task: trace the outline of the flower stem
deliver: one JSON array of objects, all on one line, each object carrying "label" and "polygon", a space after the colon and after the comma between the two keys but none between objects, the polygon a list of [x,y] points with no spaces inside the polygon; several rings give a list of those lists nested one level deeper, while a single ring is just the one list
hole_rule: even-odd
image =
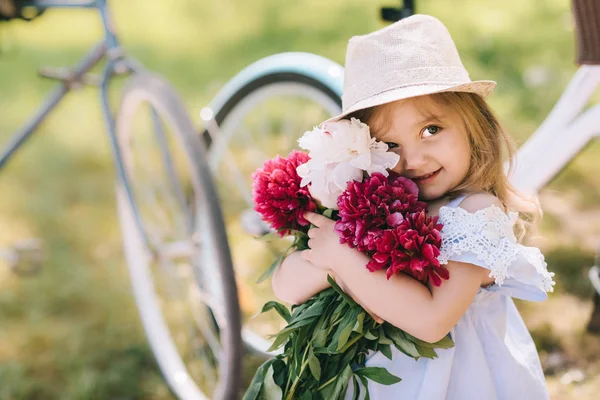
[{"label": "flower stem", "polygon": [[354,344],[364,336],[361,334],[357,334],[353,339],[346,343],[339,353],[343,353],[346,351]]},{"label": "flower stem", "polygon": [[319,391],[330,384],[335,381],[335,379],[339,376],[335,376],[317,388],[316,391]]},{"label": "flower stem", "polygon": [[[301,367],[300,371],[298,375],[294,381],[286,399],[287,400],[293,400],[293,395],[295,391],[295,389],[305,369],[308,364],[307,353],[310,347],[310,343],[309,343],[306,348],[302,358],[303,361]],[[287,391],[287,383],[286,385],[286,393]],[[289,385],[289,380],[288,383]]]}]

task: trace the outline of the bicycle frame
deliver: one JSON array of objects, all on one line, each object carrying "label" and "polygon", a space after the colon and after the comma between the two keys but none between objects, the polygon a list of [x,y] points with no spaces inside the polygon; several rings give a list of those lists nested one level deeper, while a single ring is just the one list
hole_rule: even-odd
[{"label": "bicycle frame", "polygon": [[[33,134],[35,130],[70,91],[86,84],[93,84],[99,86],[102,113],[105,121],[113,156],[118,182],[122,184],[127,181],[127,175],[122,161],[123,159],[116,134],[115,119],[110,110],[108,88],[111,78],[115,75],[141,72],[143,68],[139,63],[131,58],[127,57],[119,44],[106,0],[87,0],[83,1],[61,0],[36,0],[24,4],[42,10],[53,8],[85,8],[96,9],[100,15],[104,31],[104,39],[94,46],[73,69],[57,73],[39,73],[42,75],[62,82],[49,94],[37,113],[9,139],[8,143],[0,152],[0,170],[6,165],[9,160]],[[105,59],[106,63],[100,74],[97,82],[91,82],[87,73],[99,63]],[[136,223],[146,241],[148,239],[146,233],[142,228],[141,218],[136,208],[134,215]],[[129,200],[133,202],[133,195],[130,190],[126,190]]]},{"label": "bicycle frame", "polygon": [[23,126],[10,138],[8,143],[2,150],[0,157],[0,169],[4,167],[9,160],[33,134],[35,130],[69,92],[85,84],[89,84],[86,74],[97,64],[106,59],[107,63],[102,70],[98,84],[101,94],[101,104],[113,151],[115,155],[119,155],[115,132],[114,119],[110,111],[108,99],[108,85],[111,78],[114,74],[138,70],[132,62],[123,58],[124,54],[119,44],[109,12],[107,0],[72,1],[66,0],[38,0],[26,3],[26,5],[42,10],[53,8],[86,8],[97,9],[101,17],[104,30],[104,39],[89,51],[78,65],[61,75],[47,76],[62,81],[47,97],[43,104],[27,123]]},{"label": "bicycle frame", "polygon": [[584,65],[579,68],[561,97],[545,120],[526,142],[519,148],[516,158],[515,169],[511,177],[511,181],[519,190],[531,194],[535,194],[550,182],[553,177],[567,166],[592,140],[600,135],[600,130],[596,124],[600,118],[600,105],[596,105],[582,112],[589,99],[600,84],[600,65]]}]

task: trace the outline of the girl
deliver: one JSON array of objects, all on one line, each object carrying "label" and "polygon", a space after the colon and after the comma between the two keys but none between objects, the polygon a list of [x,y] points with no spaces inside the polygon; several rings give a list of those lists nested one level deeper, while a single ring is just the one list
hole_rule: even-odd
[{"label": "girl", "polygon": [[[429,203],[429,215],[438,215],[443,224],[440,263],[446,263],[451,277],[439,287],[423,285],[404,274],[394,276],[388,281],[383,270],[373,273],[366,270],[367,256],[341,243],[333,228],[334,222],[320,215],[309,213],[306,218],[316,227],[309,231],[309,250],[290,255],[272,277],[274,292],[283,302],[301,303],[327,287],[326,275],[331,274],[353,298],[372,314],[425,341],[436,342],[449,333],[456,344],[454,348],[436,351],[439,358],[413,360],[393,348],[392,361],[377,352],[369,355],[366,366],[380,366],[403,379],[399,384],[385,386],[368,381],[371,399],[452,400],[488,399],[525,400],[547,399],[548,395],[536,348],[511,298],[540,301],[552,290],[552,278],[538,249],[518,244],[527,220],[537,213],[537,205],[526,209],[504,173],[503,158],[512,156],[510,142],[484,99],[496,85],[490,81],[471,81],[459,58],[456,48],[447,30],[440,21],[430,16],[416,15],[370,34],[352,38],[347,50],[342,114],[331,120],[355,117],[368,124],[374,137],[388,144],[390,150],[400,155],[400,161],[393,170],[417,182],[421,199]],[[353,386],[349,385],[347,397],[352,398]]]}]

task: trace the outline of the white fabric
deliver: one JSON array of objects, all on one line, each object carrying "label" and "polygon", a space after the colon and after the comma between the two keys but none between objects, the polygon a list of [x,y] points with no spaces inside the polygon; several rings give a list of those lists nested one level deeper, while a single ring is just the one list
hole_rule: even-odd
[{"label": "white fabric", "polygon": [[[470,263],[484,266],[490,270],[490,277],[494,277],[496,286],[493,290],[499,290],[505,283],[512,288],[516,288],[510,296],[531,300],[543,300],[547,297],[546,293],[553,290],[553,273],[547,272],[547,265],[542,254],[538,248],[524,246],[518,243],[513,231],[513,227],[518,216],[516,212],[511,212],[507,215],[497,206],[494,205],[471,214],[463,208],[454,208],[444,207],[440,208],[440,219],[444,224],[442,231],[442,243],[441,253],[438,258],[441,264],[445,264],[450,260]],[[517,289],[523,289],[523,294]]]},{"label": "white fabric", "polygon": [[[380,353],[371,353],[365,365],[383,367],[403,379],[399,384],[388,386],[369,382],[369,391],[372,400],[404,399],[419,400],[532,400],[549,399],[543,373],[534,343],[511,297],[537,301],[545,299],[547,291],[552,291],[552,275],[547,270],[543,257],[538,249],[516,243],[512,229],[515,219],[515,214],[506,215],[498,207],[492,206],[474,213],[456,207],[464,196],[439,209],[440,222],[444,224],[440,260],[462,261],[472,263],[488,269],[497,282],[491,286],[480,289],[469,308],[449,334],[455,342],[455,348],[436,351],[439,357],[433,360],[423,358],[418,360],[407,357],[392,346],[392,361]],[[353,386],[351,382],[345,399],[351,399],[353,395]]]}]

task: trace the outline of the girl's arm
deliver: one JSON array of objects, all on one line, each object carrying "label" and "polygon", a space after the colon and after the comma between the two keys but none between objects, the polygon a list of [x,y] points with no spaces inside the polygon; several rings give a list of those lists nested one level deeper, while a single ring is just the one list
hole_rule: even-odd
[{"label": "girl's arm", "polygon": [[330,286],[327,280],[328,272],[331,276],[332,271],[318,267],[301,257],[301,251],[296,251],[286,257],[281,265],[276,270],[272,278],[272,286],[275,296],[282,301],[292,304],[301,304],[316,294]]},{"label": "girl's arm", "polygon": [[[308,212],[306,218],[319,228],[309,230],[309,249],[302,253],[303,258],[315,264],[332,269],[335,275],[341,279],[358,302],[367,307],[386,321],[420,339],[429,342],[435,342],[441,339],[452,329],[469,307],[480,287],[490,283],[489,270],[472,264],[451,261],[446,266],[450,273],[450,279],[443,282],[441,286],[429,288],[405,274],[394,275],[387,281],[385,271],[369,272],[365,266],[371,259],[357,250],[341,244],[333,228],[334,222],[323,216]],[[473,195],[471,199],[466,199],[461,206],[471,212],[497,203],[496,197]]]},{"label": "girl's arm", "polygon": [[338,254],[339,262],[334,266],[334,270],[351,290],[354,296],[363,304],[386,321],[420,339],[432,343],[442,339],[460,319],[470,305],[483,281],[487,278],[489,270],[470,264],[455,262],[449,262],[447,266],[451,278],[440,286],[429,288],[405,274],[394,275],[387,281],[385,271],[369,272],[365,267],[369,260],[367,256],[357,250],[349,249]]},{"label": "girl's arm", "polygon": [[299,304],[303,303],[316,294],[330,287],[330,285],[327,280],[327,275],[334,277],[341,288],[357,301],[377,322],[384,322],[381,318],[372,312],[366,305],[362,304],[339,277],[336,277],[331,269],[324,269],[313,264],[302,257],[300,251],[296,251],[288,256],[276,270],[272,279],[272,286],[275,296],[280,300],[292,304]]}]

